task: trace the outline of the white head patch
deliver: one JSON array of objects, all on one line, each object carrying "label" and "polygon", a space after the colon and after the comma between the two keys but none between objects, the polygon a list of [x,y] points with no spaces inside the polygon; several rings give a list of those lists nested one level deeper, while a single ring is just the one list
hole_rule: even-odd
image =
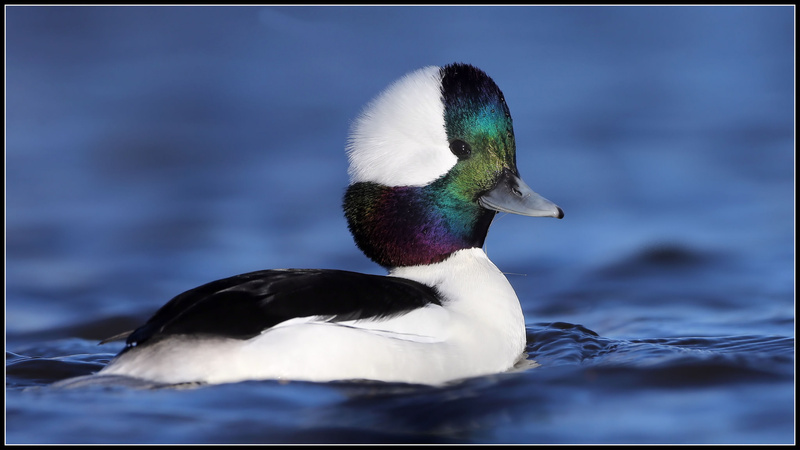
[{"label": "white head patch", "polygon": [[368,104],[353,125],[347,146],[351,183],[370,181],[389,186],[422,186],[430,183],[446,173],[457,163],[457,157],[450,151],[445,127],[444,108],[442,97],[440,67],[429,66],[406,75],[391,85]]}]

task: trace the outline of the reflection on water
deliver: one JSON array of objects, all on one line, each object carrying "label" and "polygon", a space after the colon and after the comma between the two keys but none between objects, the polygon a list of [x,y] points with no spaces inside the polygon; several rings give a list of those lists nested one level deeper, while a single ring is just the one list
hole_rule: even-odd
[{"label": "reflection on water", "polygon": [[[78,412],[60,417],[64,431],[43,440],[34,436],[23,442],[182,442],[313,442],[744,442],[752,438],[761,442],[786,442],[793,425],[791,396],[782,395],[793,386],[794,347],[792,338],[769,336],[655,339],[626,341],[604,338],[580,325],[550,323],[528,327],[528,359],[537,361],[529,369],[462,381],[439,387],[372,382],[301,383],[250,382],[227,385],[160,386],[124,377],[76,378],[52,387],[48,383],[94,373],[110,358],[110,354],[76,354],[68,357],[32,358],[12,354],[7,363],[10,411],[25,409],[35,417],[42,413],[23,405],[32,395],[58,409],[78,406]],[[216,419],[191,435],[174,434],[169,430],[198,415]],[[143,435],[130,434],[122,423],[145,424],[154,407],[161,411],[158,426]],[[636,402],[643,407],[634,421],[619,420],[621,399]],[[94,352],[95,342],[76,341],[63,344],[62,353]],[[88,436],[78,424],[96,420],[109,422],[112,429]],[[686,424],[706,424],[675,436],[669,418],[678,414]],[[111,420],[98,417],[98,402],[119,404]],[[694,395],[718,400],[701,404],[691,401]],[[592,425],[578,433],[568,428],[585,426],[588,419]],[[745,430],[734,426],[741,421],[749,422]],[[726,409],[718,410],[719,399],[725,399]],[[9,428],[21,425],[12,415]]]}]

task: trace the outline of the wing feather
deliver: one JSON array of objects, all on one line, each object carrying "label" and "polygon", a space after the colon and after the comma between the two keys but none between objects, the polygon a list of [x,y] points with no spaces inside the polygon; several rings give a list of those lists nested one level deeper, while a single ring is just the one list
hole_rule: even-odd
[{"label": "wing feather", "polygon": [[247,339],[290,319],[313,316],[327,317],[329,321],[348,321],[372,318],[385,318],[403,314],[430,304],[441,305],[441,298],[435,288],[404,278],[373,275],[339,270],[315,269],[284,269],[252,272],[214,281],[177,295],[161,308],[143,325],[128,335],[127,347],[139,346],[172,335],[216,336],[239,339]]}]

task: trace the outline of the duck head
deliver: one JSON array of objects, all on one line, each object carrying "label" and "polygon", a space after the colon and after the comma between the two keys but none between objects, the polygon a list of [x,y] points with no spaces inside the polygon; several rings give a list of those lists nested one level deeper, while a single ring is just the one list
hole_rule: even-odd
[{"label": "duck head", "polygon": [[452,64],[442,67],[426,67],[404,76],[371,101],[354,123],[347,147],[351,183],[344,197],[344,209],[349,228],[358,247],[372,260],[388,268],[441,262],[458,250],[483,246],[490,224],[498,211],[529,216],[563,218],[563,210],[535,192],[521,179],[516,164],[516,147],[511,115],[502,92],[491,78],[479,69],[467,64]]}]

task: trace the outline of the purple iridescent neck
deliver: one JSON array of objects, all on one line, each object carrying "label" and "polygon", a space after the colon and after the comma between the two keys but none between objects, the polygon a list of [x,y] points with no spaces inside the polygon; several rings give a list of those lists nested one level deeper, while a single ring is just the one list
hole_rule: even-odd
[{"label": "purple iridescent neck", "polygon": [[344,207],[349,227],[357,245],[370,259],[387,268],[392,267],[430,264],[443,261],[457,250],[476,247],[482,247],[495,212],[481,208],[476,202],[465,201],[449,193],[443,182],[421,187],[412,186],[390,187],[370,182],[360,182],[350,186],[345,196]]}]

